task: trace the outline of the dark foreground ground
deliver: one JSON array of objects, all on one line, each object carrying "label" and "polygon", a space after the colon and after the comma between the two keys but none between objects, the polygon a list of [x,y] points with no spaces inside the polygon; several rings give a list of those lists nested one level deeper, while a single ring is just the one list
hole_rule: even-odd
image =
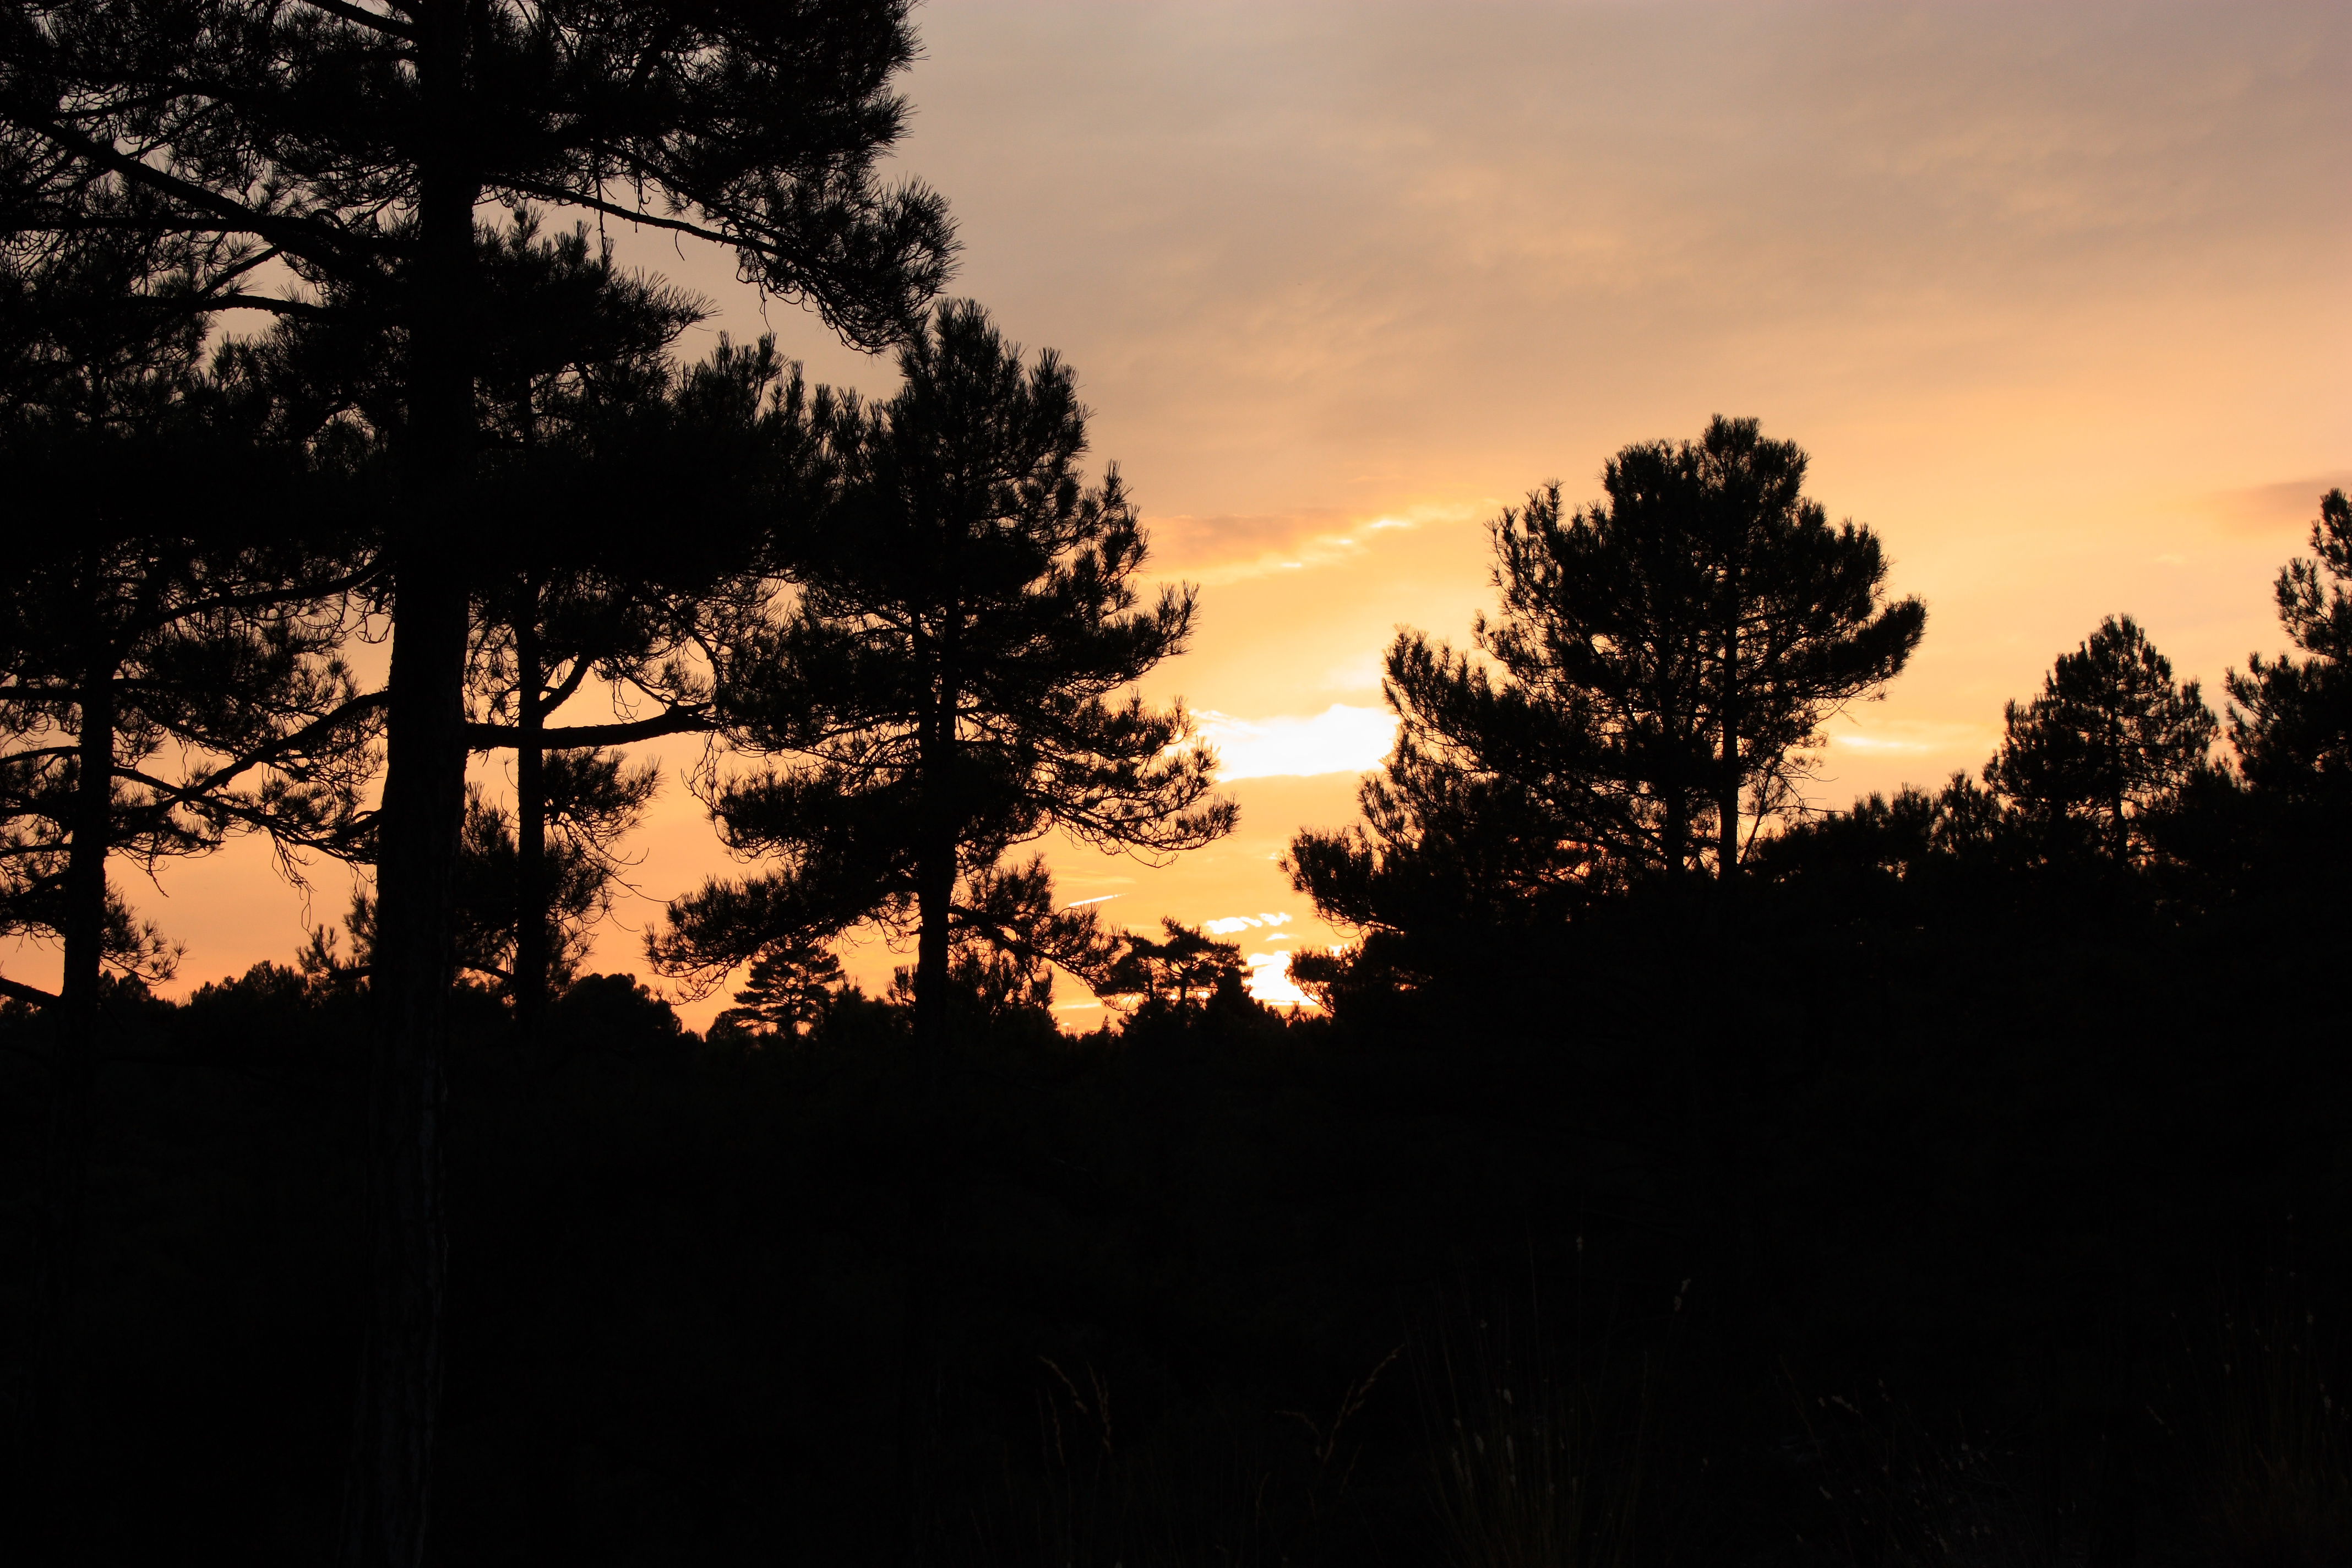
[{"label": "dark foreground ground", "polygon": [[[453,1311],[434,1552],[436,1563],[1111,1564],[2325,1564],[2352,1561],[2352,1433],[2332,1392],[2347,1325],[2347,1067],[2341,935],[2250,921],[2091,941],[2065,924],[1998,923],[1967,940],[1855,935],[1673,944],[1637,931],[1491,957],[1493,984],[1295,1025],[1234,1003],[1072,1042],[1016,1021],[973,1028],[952,1061],[921,1063],[885,1008],[845,1005],[812,1041],[698,1041],[622,982],[583,983],[538,1044],[518,1043],[487,999],[465,1010],[453,1100]],[[52,1509],[76,1561],[320,1563],[331,1541],[356,1348],[361,1000],[267,970],[181,1006],[118,1000]],[[18,1365],[44,1043],[37,1019],[5,1017],[6,1331]]]}]

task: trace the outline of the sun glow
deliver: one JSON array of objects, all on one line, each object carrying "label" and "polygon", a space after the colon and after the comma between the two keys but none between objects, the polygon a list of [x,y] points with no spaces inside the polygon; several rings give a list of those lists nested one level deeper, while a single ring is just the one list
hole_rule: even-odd
[{"label": "sun glow", "polygon": [[1255,1000],[1267,1005],[1317,1008],[1320,1005],[1290,978],[1289,972],[1292,953],[1288,952],[1248,953],[1244,960],[1248,972],[1244,984],[1246,991]]},{"label": "sun glow", "polygon": [[1200,715],[1200,732],[1218,752],[1220,780],[1364,772],[1379,765],[1394,744],[1397,719],[1383,710],[1334,703],[1318,714],[1301,717],[1281,716],[1253,721],[1210,710]]}]

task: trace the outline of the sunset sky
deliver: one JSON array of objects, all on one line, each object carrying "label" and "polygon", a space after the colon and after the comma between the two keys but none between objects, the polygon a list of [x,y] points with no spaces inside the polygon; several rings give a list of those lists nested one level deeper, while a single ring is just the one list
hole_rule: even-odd
[{"label": "sunset sky", "polygon": [[[1356,777],[1387,749],[1378,658],[1400,624],[1460,641],[1489,594],[1484,521],[1549,478],[1588,499],[1605,457],[1630,440],[1696,436],[1711,414],[1748,415],[1812,453],[1811,494],[1882,535],[1896,587],[1929,604],[1927,643],[1888,698],[1833,723],[1821,804],[1982,764],[2002,709],[2107,613],[2129,612],[2215,702],[2223,668],[2281,645],[2268,589],[2331,484],[2352,484],[2352,7],[2330,4],[1342,4],[936,0],[918,12],[926,56],[905,83],[916,112],[900,163],[950,197],[965,252],[952,291],[985,302],[1011,337],[1063,352],[1092,408],[1095,459],[1117,459],[1153,529],[1156,571],[1202,585],[1198,640],[1150,689],[1192,704],[1223,749],[1244,817],[1235,838],[1166,869],[1055,849],[1066,899],[1094,899],[1115,925],[1222,920],[1253,954],[1331,940],[1273,862],[1297,826],[1349,820]],[[180,989],[292,952],[305,914],[256,845],[127,888],[188,949]],[[623,235],[626,258],[709,295],[720,312],[685,349],[772,329],[814,378],[887,393],[890,366],[842,351],[814,319],[734,284],[731,259]],[[673,784],[642,840],[636,885],[656,900],[725,866],[692,799]],[[655,901],[625,901],[598,966],[634,968]],[[348,882],[323,867],[311,920],[340,915]],[[53,952],[7,955],[11,975],[54,974]]]}]

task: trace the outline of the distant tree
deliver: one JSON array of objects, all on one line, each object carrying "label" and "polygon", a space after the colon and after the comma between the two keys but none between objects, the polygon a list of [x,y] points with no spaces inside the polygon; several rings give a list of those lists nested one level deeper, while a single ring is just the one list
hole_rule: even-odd
[{"label": "distant tree", "polygon": [[[829,938],[864,921],[916,935],[918,1036],[936,1047],[949,1026],[951,952],[960,931],[1018,952],[1039,943],[992,904],[1006,898],[1005,850],[1055,827],[1105,848],[1160,856],[1205,844],[1231,829],[1234,807],[1211,795],[1213,761],[1181,707],[1149,709],[1132,686],[1188,640],[1195,600],[1190,588],[1166,587],[1148,608],[1136,607],[1147,542],[1114,468],[1096,489],[1080,483],[1086,422],[1071,374],[1050,352],[1027,367],[976,305],[953,304],[899,354],[904,390],[879,405],[820,395],[811,413],[834,478],[829,504],[783,545],[799,594],[787,618],[739,658],[719,699],[730,745],[767,766],[701,785],[726,843],[779,865],[747,880],[715,883],[672,906],[669,926],[650,939],[654,960],[669,973],[719,974],[780,945]],[[1039,893],[1024,880],[1018,908],[1034,917]]]},{"label": "distant tree", "polygon": [[714,1021],[712,1032],[753,1035],[797,1036],[805,1034],[824,1017],[835,996],[847,984],[838,958],[823,944],[780,945],[752,961],[744,986],[734,994],[734,1005],[721,1012]]},{"label": "distant tree", "polygon": [[2060,657],[2033,700],[2006,704],[2005,740],[1979,779],[1960,772],[1935,795],[1916,788],[1857,800],[1850,810],[1820,815],[1764,843],[1757,860],[1764,879],[1810,902],[1782,907],[1805,920],[1897,919],[1901,924],[1984,919],[1988,903],[2010,905],[2034,885],[2021,875],[2035,868],[2076,872],[2151,862],[2189,863],[2196,875],[2174,879],[2168,896],[2185,905],[2241,885],[2248,870],[2244,794],[2227,772],[2210,765],[2208,753],[2218,727],[2193,682],[2175,683],[2168,663],[2129,617],[2110,617],[2075,652]]},{"label": "distant tree", "polygon": [[1985,783],[2009,805],[2042,858],[2054,861],[2087,852],[2118,864],[2139,863],[2148,854],[2150,820],[2172,807],[2207,761],[2219,727],[2194,681],[2175,683],[2170,665],[2129,616],[2108,617],[2075,652],[2059,657],[2035,700],[2006,705],[2004,741],[1984,772]]},{"label": "distant tree", "polygon": [[[284,550],[211,546],[183,532],[109,534],[100,523],[59,550],[37,543],[15,554],[15,575],[0,595],[0,927],[54,937],[66,949],[67,995],[50,999],[75,1014],[104,965],[158,980],[169,975],[169,955],[154,928],[134,921],[102,868],[113,858],[152,869],[160,861],[208,854],[239,833],[268,834],[290,875],[303,848],[352,857],[364,852],[363,788],[374,772],[377,698],[362,690],[340,651],[349,634],[336,603],[350,579],[344,564]],[[30,500],[27,467],[0,433],[0,451]],[[126,453],[48,443],[48,455],[124,458]],[[37,999],[12,982],[9,994]]]},{"label": "distant tree", "polygon": [[566,1054],[604,1054],[643,1057],[648,1050],[666,1055],[691,1040],[668,1001],[630,974],[587,974],[573,981],[553,1003],[550,1015],[551,1037],[560,1041]]},{"label": "distant tree", "polygon": [[389,756],[378,839],[379,937],[373,996],[383,1024],[369,1168],[381,1232],[341,1558],[411,1568],[422,1552],[438,1373],[444,1248],[437,1140],[451,954],[449,888],[462,820],[469,559],[488,522],[475,489],[482,435],[475,380],[503,324],[485,305],[475,219],[483,203],[550,202],[734,248],[745,276],[767,290],[810,302],[846,340],[869,348],[897,340],[942,280],[953,249],[941,202],[921,187],[882,188],[875,164],[901,132],[904,109],[889,84],[914,55],[906,0],[826,0],[763,7],[415,0],[381,8],[342,0],[197,0],[172,5],[55,0],[16,8],[0,34],[0,129],[8,143],[12,218],[22,231],[86,226],[82,195],[95,184],[148,193],[170,233],[227,237],[248,247],[236,304],[297,317],[332,308],[366,312],[402,338],[403,405],[386,435],[397,455],[401,504],[385,557],[396,624],[387,703]]},{"label": "distant tree", "polygon": [[1202,1010],[1220,991],[1240,986],[1244,968],[1238,945],[1216,941],[1196,927],[1187,927],[1171,918],[1162,918],[1162,941],[1130,933],[1120,939],[1117,958],[1101,976],[1096,989],[1107,996],[1135,999],[1140,1006],[1160,1008],[1181,1014]]},{"label": "distant tree", "polygon": [[1403,724],[1384,776],[1366,783],[1362,829],[1300,835],[1288,858],[1295,883],[1335,920],[1401,930],[1403,923],[1540,918],[1636,879],[1711,867],[1718,879],[1735,876],[1746,849],[1741,828],[1789,812],[1822,720],[1846,703],[1874,695],[1899,672],[1922,637],[1926,611],[1917,599],[1885,600],[1886,564],[1876,535],[1851,521],[1834,529],[1801,489],[1808,458],[1793,443],[1763,440],[1755,421],[1717,418],[1698,442],[1626,447],[1604,468],[1605,500],[1565,513],[1557,484],[1538,490],[1492,525],[1500,613],[1475,628],[1482,660],[1408,631],[1390,649],[1384,691]]},{"label": "distant tree", "polygon": [[[1795,755],[1814,742],[1822,720],[1844,704],[1876,693],[1899,672],[1920,640],[1927,613],[1917,598],[1885,601],[1885,561],[1874,533],[1851,522],[1832,529],[1820,505],[1801,494],[1809,458],[1794,443],[1762,439],[1756,421],[1716,418],[1698,442],[1627,447],[1604,469],[1607,500],[1563,520],[1556,486],[1496,524],[1502,617],[1479,627],[1483,646],[1517,683],[1585,721],[1591,786],[1631,808],[1613,814],[1612,827],[1632,826],[1648,859],[1673,872],[1685,866],[1696,829],[1712,812],[1717,876],[1731,877],[1740,862],[1742,813],[1762,820],[1788,803]],[[1442,702],[1459,683],[1445,679],[1420,688]]]},{"label": "distant tree", "polygon": [[1906,785],[1890,797],[1877,793],[1857,800],[1846,810],[1815,814],[1759,843],[1753,858],[1754,872],[1780,894],[1779,910],[1791,919],[1820,924],[1883,921],[1906,929],[1942,922],[1982,922],[1989,908],[2011,904],[2021,888],[2015,877],[2021,860],[2017,816],[1971,775],[1958,772],[1937,793]]},{"label": "distant tree", "polygon": [[1883,880],[1901,881],[1927,861],[1937,849],[1942,804],[1921,789],[1906,786],[1891,798],[1877,793],[1857,799],[1850,809],[1817,815],[1760,845],[1757,858],[1759,870],[1771,880],[1833,880],[1842,893],[1850,894]]},{"label": "distant tree", "polygon": [[2344,802],[2352,793],[2352,502],[2340,489],[2325,495],[2310,536],[2315,559],[2296,558],[2280,572],[2274,591],[2282,623],[2305,658],[2250,657],[2247,671],[2227,675],[2229,734],[2246,778],[2254,788],[2295,803]]}]

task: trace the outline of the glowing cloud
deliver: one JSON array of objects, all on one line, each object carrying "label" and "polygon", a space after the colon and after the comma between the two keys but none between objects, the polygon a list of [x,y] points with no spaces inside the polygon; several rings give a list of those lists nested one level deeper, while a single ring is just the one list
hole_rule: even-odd
[{"label": "glowing cloud", "polygon": [[1244,958],[1248,972],[1244,984],[1246,991],[1255,999],[1268,1005],[1317,1007],[1318,1004],[1289,977],[1291,952],[1252,952]]},{"label": "glowing cloud", "polygon": [[1218,751],[1221,780],[1364,772],[1379,765],[1393,745],[1398,721],[1385,710],[1335,703],[1318,715],[1250,721],[1212,711],[1200,714],[1200,731]]},{"label": "glowing cloud", "polygon": [[1827,736],[1832,752],[1843,752],[1866,757],[1938,757],[1949,755],[1973,758],[1991,750],[2000,740],[2000,729],[1979,722],[1882,720],[1866,729],[1838,729]]},{"label": "glowing cloud", "polygon": [[1369,519],[1328,507],[1268,514],[1158,517],[1152,522],[1154,570],[1210,586],[1360,559],[1388,532],[1417,528],[1423,521],[1462,522],[1487,516],[1493,505],[1483,500],[1474,505],[1452,501],[1418,506],[1412,516],[1383,515]]},{"label": "glowing cloud", "polygon": [[1206,921],[1202,929],[1210,934],[1225,935],[1246,930],[1276,926],[1289,923],[1292,918],[1288,913],[1263,912],[1257,916],[1238,916],[1215,919]]}]

